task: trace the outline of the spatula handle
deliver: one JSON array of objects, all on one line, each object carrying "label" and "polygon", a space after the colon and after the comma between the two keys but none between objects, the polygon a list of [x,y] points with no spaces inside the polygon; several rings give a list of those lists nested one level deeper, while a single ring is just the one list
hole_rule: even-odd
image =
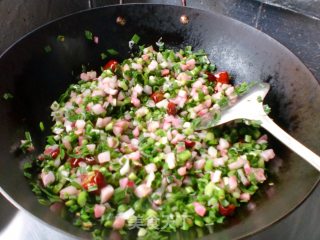
[{"label": "spatula handle", "polygon": [[292,137],[276,124],[272,119],[265,115],[260,118],[261,122],[262,122],[261,126],[271,133],[271,134],[296,153],[301,157],[308,162],[313,166],[319,171],[320,171],[320,157],[313,152],[302,144]]}]

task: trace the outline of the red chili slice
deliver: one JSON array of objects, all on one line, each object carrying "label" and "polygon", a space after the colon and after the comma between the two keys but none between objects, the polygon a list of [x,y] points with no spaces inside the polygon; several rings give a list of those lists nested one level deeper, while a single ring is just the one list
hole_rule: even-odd
[{"label": "red chili slice", "polygon": [[212,73],[208,71],[205,72],[205,73],[208,77],[208,81],[213,82],[219,82],[225,84],[229,84],[230,80],[228,72],[225,71],[219,72],[215,74]]},{"label": "red chili slice", "polygon": [[80,162],[84,162],[88,165],[93,165],[97,163],[94,157],[89,155],[90,156],[87,156],[83,158],[72,158],[69,160],[70,162],[71,167],[73,168],[78,167]]},{"label": "red chili slice", "polygon": [[59,148],[56,149],[51,152],[51,157],[54,159],[58,157],[56,156],[58,156],[60,152]]},{"label": "red chili slice", "polygon": [[195,142],[189,140],[185,140],[185,147],[188,148],[193,148],[195,146]]},{"label": "red chili slice", "polygon": [[41,154],[38,156],[38,160],[41,161],[45,160],[44,154]]},{"label": "red chili slice", "polygon": [[216,77],[216,81],[221,83],[224,84],[229,84],[230,79],[229,76],[228,72],[224,71],[217,73],[214,75]]},{"label": "red chili slice", "polygon": [[71,158],[70,160],[70,164],[72,168],[78,167],[80,162],[84,162],[84,159],[82,158]]},{"label": "red chili slice", "polygon": [[114,72],[116,69],[119,63],[115,60],[109,60],[105,65],[103,68],[106,69],[104,70],[110,69]]},{"label": "red chili slice", "polygon": [[205,73],[208,77],[208,81],[212,82],[216,82],[216,78],[215,75],[208,71],[205,72]]},{"label": "red chili slice", "polygon": [[131,188],[132,187],[134,187],[135,183],[134,185],[134,181],[128,180],[127,186]]},{"label": "red chili slice", "polygon": [[223,207],[220,203],[219,205],[219,213],[224,216],[229,216],[233,214],[236,208],[236,206],[232,204],[228,205],[227,207]]},{"label": "red chili slice", "polygon": [[164,93],[159,91],[160,92],[156,92],[152,93],[151,97],[155,103],[157,103],[163,100],[164,98]]},{"label": "red chili slice", "polygon": [[[82,179],[81,185],[87,190],[88,190],[91,192],[97,194],[99,193],[101,188],[105,186],[105,182],[104,177],[100,171],[96,170],[92,172],[91,172],[84,176],[83,181]],[[90,191],[90,189],[94,187],[98,188],[96,189],[98,190]]]},{"label": "red chili slice", "polygon": [[172,102],[169,102],[167,108],[167,113],[170,115],[175,115],[177,113],[176,104]]}]

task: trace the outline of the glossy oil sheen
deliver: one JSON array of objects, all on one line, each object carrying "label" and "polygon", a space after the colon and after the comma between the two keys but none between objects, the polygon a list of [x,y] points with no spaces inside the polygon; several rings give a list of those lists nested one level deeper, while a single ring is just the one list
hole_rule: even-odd
[{"label": "glossy oil sheen", "polygon": [[[100,53],[110,48],[118,50],[120,54],[115,58],[119,61],[129,56],[128,42],[134,33],[138,34],[144,44],[153,44],[161,37],[168,47],[178,49],[191,44],[196,49],[203,49],[209,54],[209,58],[218,65],[218,69],[230,71],[236,83],[247,81],[265,81],[271,83],[271,90],[266,100],[272,109],[272,116],[279,125],[316,153],[320,155],[320,129],[317,124],[320,119],[320,87],[308,69],[291,53],[284,47],[266,35],[244,24],[217,14],[194,9],[162,5],[132,5],[107,7],[83,12],[60,19],[36,30],[19,41],[0,57],[0,93],[9,92],[14,95],[14,99],[0,102],[0,186],[16,204],[52,226],[79,237],[88,238],[89,234],[77,229],[44,206],[39,205],[22,173],[21,164],[26,157],[15,152],[20,140],[24,138],[24,131],[29,130],[34,140],[38,153],[43,149],[45,136],[51,124],[49,105],[72,83],[76,82],[76,78],[81,71],[81,64],[88,65],[88,69],[98,69],[109,59],[101,60]],[[270,180],[275,186],[270,186],[266,183],[254,198],[255,209],[249,212],[246,206],[242,207],[235,216],[224,225],[181,232],[173,233],[170,238],[194,239],[200,237],[207,239],[217,238],[226,239],[240,238],[262,229],[283,217],[304,200],[319,180],[319,173],[276,140],[272,139],[272,143],[277,153],[278,158],[271,163]],[[89,41],[84,37],[84,30],[89,30],[99,37],[99,45]],[[123,26],[116,25],[115,18],[120,15],[127,19],[127,24]],[[182,14],[188,15],[190,23],[183,26],[179,20]],[[41,120],[47,126],[45,134],[41,132],[38,126]],[[56,39],[58,35],[65,35],[65,42],[60,42]],[[48,44],[53,50],[48,54],[43,50]],[[128,234],[129,238],[134,238],[134,234]]]}]

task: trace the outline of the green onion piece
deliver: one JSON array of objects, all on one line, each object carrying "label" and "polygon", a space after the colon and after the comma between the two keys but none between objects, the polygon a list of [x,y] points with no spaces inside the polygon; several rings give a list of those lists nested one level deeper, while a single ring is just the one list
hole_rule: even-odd
[{"label": "green onion piece", "polygon": [[87,40],[93,40],[93,33],[90,31],[89,30],[85,30],[85,32],[84,33]]},{"label": "green onion piece", "polygon": [[192,155],[190,151],[189,150],[185,150],[182,152],[178,153],[177,157],[179,162],[185,162],[190,158],[191,158]]},{"label": "green onion piece", "polygon": [[25,162],[23,165],[23,169],[26,170],[33,168],[32,167],[32,163],[30,162]]},{"label": "green onion piece", "polygon": [[204,189],[205,195],[210,196],[212,196],[214,191],[214,183],[211,182],[209,183],[205,186],[205,191]]},{"label": "green onion piece", "polygon": [[214,194],[217,198],[217,199],[221,200],[225,199],[225,194],[224,190],[216,186],[214,188]]},{"label": "green onion piece", "polygon": [[81,66],[82,72],[86,72],[87,71],[87,67],[86,66],[82,64]]},{"label": "green onion piece", "polygon": [[57,38],[58,41],[63,42],[64,42],[65,38],[63,35],[58,35]]},{"label": "green onion piece", "polygon": [[39,127],[42,132],[46,129],[45,128],[43,123],[42,121],[39,123]]},{"label": "green onion piece", "polygon": [[199,125],[201,121],[201,118],[195,118],[192,122],[192,126],[193,128],[197,128]]},{"label": "green onion piece", "polygon": [[205,141],[208,142],[209,142],[215,139],[214,134],[212,132],[208,132],[205,137]]},{"label": "green onion piece", "polygon": [[126,91],[127,89],[128,91],[128,87],[126,83],[124,82],[126,81],[119,81],[119,87]]},{"label": "green onion piece", "polygon": [[227,106],[229,101],[228,102],[228,98],[224,96],[222,96],[220,100],[218,100],[217,104],[222,108]]},{"label": "green onion piece", "polygon": [[245,135],[244,141],[250,143],[252,140],[252,136],[248,135]]},{"label": "green onion piece", "polygon": [[119,54],[118,51],[117,51],[114,49],[108,49],[107,51],[109,54],[115,56],[113,55],[118,55]]},{"label": "green onion piece", "polygon": [[85,206],[85,205],[87,201],[87,192],[83,191],[81,192],[80,192],[77,198],[77,202],[81,207]]},{"label": "green onion piece", "polygon": [[143,237],[147,234],[147,230],[143,228],[139,228],[138,235],[137,233],[138,237]]},{"label": "green onion piece", "polygon": [[188,194],[192,193],[193,191],[194,193],[194,189],[190,186],[187,186],[185,189]]},{"label": "green onion piece", "polygon": [[26,138],[25,140],[21,140],[20,150],[21,149],[25,154],[25,152],[34,150],[34,146],[33,145],[31,136],[30,132],[26,131],[25,134],[25,138]]},{"label": "green onion piece", "polygon": [[90,192],[98,190],[98,189],[97,185],[93,185],[88,187],[88,192]]},{"label": "green onion piece", "polygon": [[3,99],[8,100],[13,98],[13,95],[10,93],[4,93],[3,95]]},{"label": "green onion piece", "polygon": [[44,47],[44,51],[47,53],[51,52],[52,50],[51,46],[49,45],[48,45]]},{"label": "green onion piece", "polygon": [[146,211],[146,216],[149,217],[153,217],[157,216],[157,212],[150,208]]},{"label": "green onion piece", "polygon": [[105,128],[106,131],[109,131],[113,129],[113,127],[114,123],[112,122],[110,122]]},{"label": "green onion piece", "polygon": [[107,54],[103,53],[100,54],[102,60],[106,59],[107,58]]},{"label": "green onion piece", "polygon": [[32,173],[31,175],[30,170],[32,170],[32,166],[33,167],[31,162],[25,162],[23,165],[24,176],[27,178],[31,179],[32,177]]},{"label": "green onion piece", "polygon": [[195,225],[200,226],[198,227],[203,227],[204,225],[204,224],[201,218],[197,216],[195,220]]},{"label": "green onion piece", "polygon": [[60,154],[59,154],[61,159],[64,159],[65,157],[65,151],[61,145],[60,147]]},{"label": "green onion piece", "polygon": [[131,40],[132,41],[136,44],[138,44],[138,43],[140,40],[140,36],[136,34],[134,34]]},{"label": "green onion piece", "polygon": [[205,170],[207,171],[211,171],[213,168],[213,161],[214,160],[210,159],[206,161],[205,166]]},{"label": "green onion piece", "polygon": [[128,177],[129,179],[133,181],[137,179],[137,177],[135,173],[131,172]]},{"label": "green onion piece", "polygon": [[190,127],[191,128],[184,129],[183,132],[185,135],[190,135],[194,133],[194,130]]},{"label": "green onion piece", "polygon": [[248,84],[247,82],[244,82],[239,85],[235,87],[235,92],[239,95],[241,95],[247,92],[251,87],[255,85],[255,82],[252,82]]},{"label": "green onion piece", "polygon": [[47,200],[42,198],[39,198],[38,201],[41,205],[45,205],[46,206],[50,205],[50,201]]},{"label": "green onion piece", "polygon": [[264,107],[264,110],[266,114],[269,114],[271,112],[271,108],[266,104],[262,107]]},{"label": "green onion piece", "polygon": [[126,193],[124,189],[118,188],[114,191],[114,195],[113,198],[116,203],[118,203],[125,199],[126,195]]}]

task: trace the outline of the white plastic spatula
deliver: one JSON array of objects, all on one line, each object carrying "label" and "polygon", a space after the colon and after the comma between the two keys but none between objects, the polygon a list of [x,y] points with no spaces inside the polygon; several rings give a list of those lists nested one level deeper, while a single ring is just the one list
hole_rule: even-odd
[{"label": "white plastic spatula", "polygon": [[216,121],[213,121],[216,112],[209,112],[202,117],[200,123],[196,125],[197,130],[200,130],[223,124],[230,121],[238,119],[243,119],[259,121],[262,127],[268,131],[284,144],[308,162],[313,166],[320,172],[320,157],[307,148],[292,137],[282,129],[265,113],[262,101],[265,97],[270,89],[270,85],[266,83],[258,83],[250,89],[247,93],[240,97],[237,103],[232,106],[222,110],[220,120]]}]

